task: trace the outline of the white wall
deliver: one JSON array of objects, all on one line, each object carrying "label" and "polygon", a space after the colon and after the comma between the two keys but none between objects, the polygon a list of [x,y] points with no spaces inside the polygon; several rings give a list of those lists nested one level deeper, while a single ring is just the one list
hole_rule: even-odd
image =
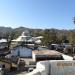
[{"label": "white wall", "polygon": [[32,51],[32,57],[33,61],[36,61],[36,53],[35,55]]},{"label": "white wall", "polygon": [[[33,71],[26,75],[74,75],[75,75],[75,60],[52,60],[50,61],[41,61],[37,63],[35,71]],[[39,73],[40,74],[38,74],[38,73]]]},{"label": "white wall", "polygon": [[50,62],[51,66],[51,75],[75,75],[75,61],[70,60],[72,61],[68,60],[61,60],[59,61],[52,61]]},{"label": "white wall", "polygon": [[50,66],[50,62],[48,61],[41,61],[37,63],[36,68],[37,70],[38,68],[38,70],[41,74],[42,75],[49,75],[50,69],[49,71]]},{"label": "white wall", "polygon": [[65,61],[66,60],[73,60],[73,57],[63,54],[62,55]]},{"label": "white wall", "polygon": [[[41,73],[41,75],[75,75],[75,61],[71,60],[52,60],[50,61],[46,62],[48,61],[44,61],[37,63],[37,65],[36,69],[38,69]],[[42,66],[41,67],[41,65],[42,65]]]}]

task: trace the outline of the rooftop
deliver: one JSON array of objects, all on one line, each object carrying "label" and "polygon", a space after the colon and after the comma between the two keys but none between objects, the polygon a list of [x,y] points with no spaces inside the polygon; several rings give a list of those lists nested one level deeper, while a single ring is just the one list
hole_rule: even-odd
[{"label": "rooftop", "polygon": [[37,55],[47,55],[51,56],[56,55],[60,55],[62,54],[56,51],[50,50],[34,50],[33,53]]},{"label": "rooftop", "polygon": [[7,42],[7,40],[2,38],[1,40],[0,38],[0,43]]}]

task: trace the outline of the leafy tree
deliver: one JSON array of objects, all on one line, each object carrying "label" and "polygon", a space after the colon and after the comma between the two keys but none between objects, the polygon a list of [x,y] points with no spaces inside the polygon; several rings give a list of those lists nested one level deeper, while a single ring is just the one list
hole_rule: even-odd
[{"label": "leafy tree", "polygon": [[43,35],[44,38],[42,40],[43,44],[47,45],[52,43],[56,43],[57,39],[56,33],[53,29],[53,31],[48,30],[50,29],[45,29]]},{"label": "leafy tree", "polygon": [[69,34],[69,40],[71,44],[75,44],[75,31],[71,31]]},{"label": "leafy tree", "polygon": [[69,43],[69,42],[66,35],[64,34],[60,34],[62,35],[58,35],[58,43],[60,40],[60,43]]},{"label": "leafy tree", "polygon": [[13,31],[11,32],[7,32],[5,35],[5,37],[7,41],[8,50],[10,50],[11,43],[14,38],[15,33]]}]

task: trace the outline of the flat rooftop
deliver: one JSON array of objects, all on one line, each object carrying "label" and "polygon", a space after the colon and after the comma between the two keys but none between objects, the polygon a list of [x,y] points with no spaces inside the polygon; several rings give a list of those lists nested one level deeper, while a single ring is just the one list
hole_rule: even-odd
[{"label": "flat rooftop", "polygon": [[62,54],[58,52],[53,50],[35,50],[31,52],[34,53],[36,55],[44,55],[55,56],[53,55],[57,56],[55,55],[60,55]]}]

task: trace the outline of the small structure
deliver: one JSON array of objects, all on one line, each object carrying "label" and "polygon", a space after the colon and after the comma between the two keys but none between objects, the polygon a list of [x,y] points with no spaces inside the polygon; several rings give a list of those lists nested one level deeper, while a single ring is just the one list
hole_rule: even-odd
[{"label": "small structure", "polygon": [[1,40],[0,38],[0,57],[4,57],[5,55],[9,54],[8,47],[7,40],[2,38]]},{"label": "small structure", "polygon": [[2,38],[1,40],[0,38],[0,49],[2,49],[6,47],[7,47],[7,40]]},{"label": "small structure", "polygon": [[7,47],[0,49],[0,57],[5,57],[6,55],[10,54],[10,50],[9,52]]},{"label": "small structure", "polygon": [[56,52],[58,51],[48,50],[36,50],[32,51],[32,54],[33,60],[37,62],[37,61],[50,60],[63,60],[63,58],[61,54],[62,53]]},{"label": "small structure", "polygon": [[15,47],[15,48],[11,50],[11,56],[15,56],[24,57],[32,57],[32,49],[26,47],[20,46],[19,46]]}]

